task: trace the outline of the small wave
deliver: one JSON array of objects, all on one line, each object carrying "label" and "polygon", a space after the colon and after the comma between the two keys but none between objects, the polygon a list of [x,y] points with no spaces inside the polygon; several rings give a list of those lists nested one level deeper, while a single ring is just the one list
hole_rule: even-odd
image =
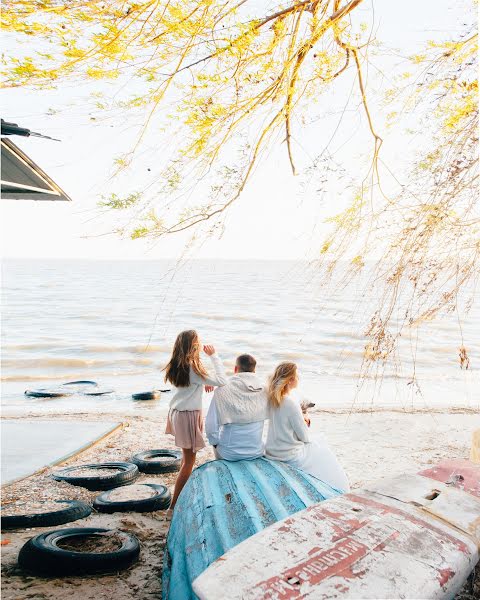
[{"label": "small wave", "polygon": [[28,367],[32,368],[53,367],[57,366],[60,367],[90,367],[94,364],[95,360],[86,360],[74,358],[46,358],[42,359],[2,359],[2,369],[10,367],[17,368],[23,368]]},{"label": "small wave", "polygon": [[24,344],[4,345],[3,350],[15,351],[16,350],[42,350],[55,349],[59,347],[68,347],[68,344],[61,342],[44,342],[42,343],[28,343]]},{"label": "small wave", "polygon": [[[5,382],[33,382],[66,381],[76,379],[78,378],[78,373],[64,373],[60,375],[23,375],[19,374],[15,375],[8,375],[0,377],[0,381]],[[135,371],[126,371],[122,372],[114,371],[96,372],[94,376],[98,379],[102,378],[106,379],[110,379],[118,377],[151,376],[152,374],[151,370],[139,370]]]},{"label": "small wave", "polygon": [[165,352],[171,352],[172,345],[162,344],[164,345],[152,344],[141,344],[125,346],[89,345],[74,346],[70,343],[62,341],[53,341],[51,342],[16,344],[9,344],[3,345],[3,351],[15,352],[18,351],[46,351],[63,349],[73,353],[77,352],[81,353],[104,354],[124,353],[141,354],[149,354]]},{"label": "small wave", "polygon": [[167,345],[138,344],[140,345],[122,346],[104,346],[98,345],[81,347],[80,351],[87,352],[104,354],[117,353],[124,353],[126,352],[136,354],[151,354],[171,351],[172,347],[173,346]]},{"label": "small wave", "polygon": [[42,359],[4,359],[2,362],[2,368],[4,369],[9,367],[17,369],[34,368],[46,368],[53,367],[70,368],[74,367],[83,368],[95,368],[107,366],[119,366],[128,365],[147,366],[155,363],[153,360],[146,358],[138,358],[114,360],[76,359],[78,358],[44,358]]},{"label": "small wave", "polygon": [[211,314],[194,312],[190,314],[192,318],[197,318],[206,320],[221,321],[230,321],[234,322],[236,321],[249,322],[257,324],[269,325],[270,321],[265,319],[261,319],[253,316],[233,315]]},{"label": "small wave", "polygon": [[141,345],[127,346],[122,348],[123,351],[128,352],[141,354],[142,353],[171,352],[173,345],[148,345]]},{"label": "small wave", "polygon": [[289,351],[291,352],[286,352],[272,353],[270,359],[276,361],[285,361],[306,360],[312,360],[312,355],[307,353],[301,352]]}]

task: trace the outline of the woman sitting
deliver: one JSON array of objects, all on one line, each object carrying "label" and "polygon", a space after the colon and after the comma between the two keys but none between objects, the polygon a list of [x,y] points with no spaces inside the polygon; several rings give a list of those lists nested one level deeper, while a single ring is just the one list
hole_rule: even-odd
[{"label": "woman sitting", "polygon": [[299,403],[289,396],[290,391],[297,387],[298,383],[297,366],[290,362],[285,362],[278,365],[269,382],[268,392],[269,410],[269,426],[265,452],[266,458],[285,462],[302,470],[337,489],[345,492],[349,492],[349,484],[345,473],[325,441],[321,440],[312,441],[300,407]]}]

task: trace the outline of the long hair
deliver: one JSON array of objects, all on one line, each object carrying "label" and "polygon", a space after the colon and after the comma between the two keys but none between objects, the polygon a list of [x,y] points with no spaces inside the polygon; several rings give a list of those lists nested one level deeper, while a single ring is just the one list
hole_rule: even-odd
[{"label": "long hair", "polygon": [[165,368],[165,382],[169,382],[176,387],[186,387],[190,385],[190,366],[195,373],[201,377],[207,377],[207,372],[202,363],[200,357],[200,345],[198,335],[195,330],[188,330],[182,332],[177,336],[170,361]]},{"label": "long hair", "polygon": [[283,402],[283,400],[287,393],[289,385],[297,376],[297,367],[295,363],[289,362],[283,362],[277,366],[274,373],[269,380],[268,391],[268,399],[270,406],[276,408],[280,407]]}]

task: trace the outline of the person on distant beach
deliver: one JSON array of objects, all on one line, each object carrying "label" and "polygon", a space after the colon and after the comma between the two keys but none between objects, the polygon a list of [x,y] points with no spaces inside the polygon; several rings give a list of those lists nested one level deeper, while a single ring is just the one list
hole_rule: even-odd
[{"label": "person on distant beach", "polygon": [[247,353],[237,357],[235,367],[235,375],[230,378],[225,386],[216,388],[205,422],[206,433],[210,443],[213,447],[216,458],[234,461],[257,458],[264,455],[264,449],[262,440],[264,425],[267,416],[268,406],[265,386],[255,374],[256,364],[255,358]]},{"label": "person on distant beach", "polygon": [[299,404],[289,394],[298,384],[297,366],[290,362],[285,362],[278,365],[273,375],[270,379],[268,389],[269,415],[269,425],[265,453],[266,458],[285,462],[300,469],[321,480],[333,487],[344,492],[350,491],[349,483],[345,473],[325,441],[321,439],[312,441]]},{"label": "person on distant beach", "polygon": [[224,386],[227,382],[223,365],[212,344],[203,346],[204,351],[210,358],[216,375],[210,376],[203,365],[200,358],[200,342],[197,332],[192,330],[182,332],[177,336],[170,361],[165,368],[165,379],[177,388],[176,392],[171,400],[166,429],[166,433],[174,436],[176,445],[182,449],[183,456],[180,470],[176,481],[170,509],[174,508],[178,497],[189,477],[194,467],[197,451],[205,447],[203,436],[202,399],[204,386]]}]

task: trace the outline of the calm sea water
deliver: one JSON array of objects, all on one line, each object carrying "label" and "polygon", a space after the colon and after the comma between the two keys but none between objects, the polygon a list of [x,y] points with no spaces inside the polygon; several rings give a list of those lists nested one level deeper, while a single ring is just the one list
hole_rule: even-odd
[{"label": "calm sea water", "polygon": [[[257,357],[259,374],[266,377],[280,360],[297,361],[302,376],[299,394],[325,407],[399,406],[425,408],[441,405],[480,407],[480,312],[477,302],[463,322],[464,342],[470,353],[471,371],[461,371],[458,362],[459,333],[456,315],[433,322],[406,336],[400,350],[400,372],[387,368],[381,381],[367,380],[360,387],[358,378],[366,340],[364,332],[374,304],[375,288],[366,293],[362,281],[343,290],[322,286],[316,271],[306,264],[289,262],[192,261],[182,266],[160,261],[5,261],[3,265],[2,331],[3,343],[2,370],[2,402],[4,415],[23,411],[50,412],[117,411],[121,413],[164,410],[168,404],[168,394],[153,402],[132,402],[131,393],[162,386],[161,368],[166,364],[176,333],[185,328],[197,328],[203,342],[214,344],[230,372],[237,354],[247,352]],[[24,390],[79,379],[93,379],[116,390],[112,395],[94,398],[79,396],[64,399],[40,400],[24,397]],[[414,353],[416,372],[422,393],[415,392],[411,382]]]}]

